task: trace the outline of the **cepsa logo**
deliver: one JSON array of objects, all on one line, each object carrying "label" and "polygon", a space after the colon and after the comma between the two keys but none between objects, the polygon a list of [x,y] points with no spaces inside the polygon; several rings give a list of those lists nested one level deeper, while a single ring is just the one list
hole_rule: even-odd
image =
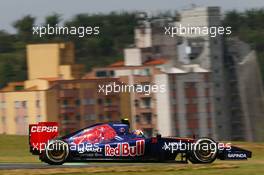
[{"label": "cepsa logo", "polygon": [[57,132],[58,130],[58,126],[32,126],[31,128],[31,132]]},{"label": "cepsa logo", "polygon": [[117,147],[114,148],[112,147],[108,144],[105,145],[105,156],[139,156],[144,155],[145,145],[145,141],[143,140],[140,140],[136,141],[136,146],[130,146],[129,143],[125,142],[126,143],[119,143],[118,142]]}]

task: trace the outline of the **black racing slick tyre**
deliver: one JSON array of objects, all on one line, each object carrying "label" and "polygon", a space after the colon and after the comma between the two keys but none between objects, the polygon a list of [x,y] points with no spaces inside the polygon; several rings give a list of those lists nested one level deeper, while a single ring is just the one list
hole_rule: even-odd
[{"label": "black racing slick tyre", "polygon": [[217,144],[214,140],[207,138],[201,138],[196,141],[194,146],[190,153],[189,157],[189,161],[195,164],[208,164],[214,162],[217,157],[218,150],[217,148]]},{"label": "black racing slick tyre", "polygon": [[53,140],[51,141],[50,141],[46,147],[46,148],[41,158],[42,161],[51,165],[62,165],[66,160],[69,154],[69,148],[68,144],[61,140]]}]

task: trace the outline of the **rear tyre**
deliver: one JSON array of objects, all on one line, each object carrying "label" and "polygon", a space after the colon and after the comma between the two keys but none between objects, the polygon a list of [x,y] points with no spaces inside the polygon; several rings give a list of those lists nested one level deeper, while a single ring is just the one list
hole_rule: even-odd
[{"label": "rear tyre", "polygon": [[41,159],[43,161],[51,165],[62,165],[66,160],[69,154],[69,149],[68,144],[61,140],[54,140],[49,142],[45,150]]},{"label": "rear tyre", "polygon": [[193,150],[191,150],[189,157],[189,161],[195,164],[206,164],[214,162],[217,156],[217,152],[218,152],[217,148],[217,144],[214,140],[207,138],[202,138],[198,140],[197,140],[194,146]]}]

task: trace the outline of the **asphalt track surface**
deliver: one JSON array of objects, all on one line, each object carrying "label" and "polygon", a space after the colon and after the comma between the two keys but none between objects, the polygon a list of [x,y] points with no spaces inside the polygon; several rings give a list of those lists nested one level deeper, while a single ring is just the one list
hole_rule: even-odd
[{"label": "asphalt track surface", "polygon": [[66,163],[62,165],[49,165],[45,163],[0,163],[0,170],[4,170],[21,169],[46,169],[65,168],[80,168],[97,167],[102,167],[121,166],[140,166],[151,165],[164,164],[162,163],[130,163],[113,163],[107,162],[101,163],[93,163],[87,162],[89,163]]}]

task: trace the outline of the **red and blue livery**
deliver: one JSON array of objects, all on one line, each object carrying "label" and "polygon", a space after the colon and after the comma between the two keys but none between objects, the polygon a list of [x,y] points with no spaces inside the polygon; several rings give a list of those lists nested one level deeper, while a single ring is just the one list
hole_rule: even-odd
[{"label": "red and blue livery", "polygon": [[124,122],[106,123],[96,124],[59,138],[58,133],[58,124],[55,122],[41,122],[37,124],[33,124],[29,126],[29,136],[30,152],[35,155],[38,155],[41,161],[45,162],[52,165],[60,165],[66,162],[77,162],[96,161],[100,160],[107,161],[154,161],[161,162],[168,161],[183,162],[187,163],[189,161],[193,163],[212,163],[215,159],[228,160],[245,160],[251,157],[251,152],[247,150],[227,144],[222,144],[211,139],[207,138],[201,138],[197,139],[191,138],[167,137],[162,137],[158,135],[154,137],[145,137],[143,133],[130,132],[129,123],[122,121]]}]

